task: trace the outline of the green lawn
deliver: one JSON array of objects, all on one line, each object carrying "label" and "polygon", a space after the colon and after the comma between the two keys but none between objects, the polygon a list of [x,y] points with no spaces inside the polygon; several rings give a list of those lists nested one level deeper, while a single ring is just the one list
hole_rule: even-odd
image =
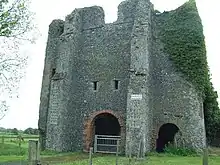
[{"label": "green lawn", "polygon": [[20,161],[27,160],[27,156],[15,156],[17,155],[3,156],[1,154],[0,159],[0,163],[6,162],[10,162],[17,161],[15,162]]},{"label": "green lawn", "polygon": [[[172,156],[149,156],[151,157],[147,157],[146,160],[140,161],[135,161],[133,160],[130,164],[131,165],[136,165],[134,164],[141,165],[147,165],[145,164],[154,165],[202,165],[202,158],[200,157],[190,157]],[[98,157],[93,159],[93,165],[114,165],[115,163],[115,157],[111,156],[112,157]],[[88,159],[84,159],[86,160],[82,160],[76,161],[72,163],[60,164],[61,165],[88,165]],[[219,165],[220,163],[220,157],[210,157],[209,160],[209,165]],[[129,161],[127,158],[119,158],[118,164],[121,165],[129,165]]]},{"label": "green lawn", "polygon": [[[1,156],[6,155],[6,156],[13,155],[22,156],[26,154],[27,153],[28,145],[28,141],[33,139],[37,140],[39,139],[36,139],[36,136],[33,136],[33,137],[29,135],[29,137],[25,138],[24,136],[24,141],[20,141],[16,136],[9,137],[11,136],[4,136],[4,140],[3,141],[1,136],[0,141],[0,154]],[[19,145],[20,142],[20,147]]]},{"label": "green lawn", "polygon": [[[192,157],[174,156],[167,154],[157,154],[153,153],[146,157],[147,158],[143,161],[135,162],[131,162],[131,165],[148,165],[146,164],[153,165],[202,165],[202,158],[198,156],[196,157]],[[41,159],[44,165],[45,164],[49,164],[52,162],[60,163],[63,162],[71,162],[73,163],[59,164],[62,165],[88,165],[88,157],[89,157],[88,153],[59,153],[51,151],[43,151],[45,152],[41,152]],[[4,143],[3,145],[0,141],[0,163],[4,162],[13,161],[27,160],[27,154],[28,144],[27,142],[31,139],[27,139],[21,144],[21,148],[19,148],[18,144],[16,141],[5,139]],[[94,154],[93,157],[93,165],[114,165],[115,163],[115,159],[116,159],[114,155],[108,156],[110,155],[106,155]],[[217,156],[210,156],[209,159],[209,165],[220,165],[220,152],[219,148],[213,148],[208,152],[210,153]],[[119,165],[129,165],[128,163],[128,159],[124,157],[119,157]]]},{"label": "green lawn", "polygon": [[[17,138],[18,135],[2,134],[0,134],[0,162],[15,161],[24,160],[28,159],[27,158],[28,140],[37,140],[37,136],[35,135],[22,135],[23,138],[24,136],[24,141],[21,142],[21,146],[19,148],[19,141]],[[4,137],[4,140],[2,140],[2,137]],[[5,143],[2,143],[3,142]]]}]

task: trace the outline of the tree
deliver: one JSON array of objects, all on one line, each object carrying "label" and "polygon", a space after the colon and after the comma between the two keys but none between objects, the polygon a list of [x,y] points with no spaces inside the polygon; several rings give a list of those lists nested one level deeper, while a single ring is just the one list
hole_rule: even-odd
[{"label": "tree", "polygon": [[5,133],[7,131],[4,127],[0,127],[0,134],[1,132]]},{"label": "tree", "polygon": [[11,133],[15,135],[18,135],[19,131],[18,132],[17,128],[14,128]]},{"label": "tree", "polygon": [[[220,131],[220,110],[217,99],[218,97],[218,95],[216,91],[214,90],[213,86],[214,85],[210,82],[207,86],[205,90],[206,94],[205,96],[206,96],[204,100],[204,112],[206,131],[207,137],[207,141],[209,145],[213,145],[214,140],[220,137],[217,137],[217,135]],[[211,79],[209,80],[211,81]]]},{"label": "tree", "polygon": [[28,129],[24,130],[24,134],[37,135],[38,135],[38,129],[30,128],[26,128]]},{"label": "tree", "polygon": [[35,14],[28,9],[30,4],[28,0],[0,0],[0,46],[1,44],[0,53],[0,121],[4,117],[6,113],[9,108],[10,100],[15,97],[18,97],[18,89],[21,78],[23,77],[25,72],[25,68],[27,64],[27,56],[20,53],[19,47],[24,44],[29,42],[33,43],[36,39],[39,34],[33,20]]}]

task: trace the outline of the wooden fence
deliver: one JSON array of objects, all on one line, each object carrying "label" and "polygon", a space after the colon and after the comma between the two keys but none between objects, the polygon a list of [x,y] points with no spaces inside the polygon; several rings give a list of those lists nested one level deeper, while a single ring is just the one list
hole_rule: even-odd
[{"label": "wooden fence", "polygon": [[0,142],[0,143],[4,144],[7,140],[11,141],[15,140],[16,141],[23,141],[33,139],[39,139],[39,136],[19,136],[21,135],[13,136],[5,136],[4,135],[0,136],[1,141]]}]

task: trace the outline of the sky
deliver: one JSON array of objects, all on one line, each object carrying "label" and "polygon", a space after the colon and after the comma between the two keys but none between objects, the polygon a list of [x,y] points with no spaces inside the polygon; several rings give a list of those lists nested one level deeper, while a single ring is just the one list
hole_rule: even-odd
[{"label": "sky", "polygon": [[[10,108],[4,119],[0,121],[0,127],[24,129],[30,127],[37,128],[38,126],[40,95],[44,63],[45,51],[49,24],[55,19],[60,19],[64,20],[66,16],[72,12],[76,8],[80,8],[95,5],[101,6],[105,11],[105,15],[106,23],[114,22],[117,18],[117,7],[122,0],[32,0],[31,10],[35,12],[36,14],[35,18],[37,22],[39,30],[42,35],[38,39],[35,45],[24,45],[21,49],[22,53],[26,53],[30,59],[27,69],[26,76],[22,79],[19,92],[20,96],[17,100],[13,100]],[[215,90],[217,90],[220,97],[220,78],[218,75],[220,56],[219,42],[220,36],[219,30],[220,28],[219,20],[220,12],[220,0],[196,0],[199,12],[203,25],[207,51],[208,63],[212,76],[212,80]],[[151,0],[151,1],[156,9],[162,12],[172,10],[178,7],[188,0]]]}]

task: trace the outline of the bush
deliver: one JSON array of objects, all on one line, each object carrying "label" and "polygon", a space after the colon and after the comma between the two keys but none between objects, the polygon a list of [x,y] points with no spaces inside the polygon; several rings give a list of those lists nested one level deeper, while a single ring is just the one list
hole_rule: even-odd
[{"label": "bush", "polygon": [[26,128],[28,129],[24,130],[24,134],[37,135],[39,134],[38,129],[30,128]]},{"label": "bush", "polygon": [[189,148],[187,148],[175,147],[170,146],[165,148],[165,153],[174,155],[183,156],[197,156],[197,154],[196,150]]}]

